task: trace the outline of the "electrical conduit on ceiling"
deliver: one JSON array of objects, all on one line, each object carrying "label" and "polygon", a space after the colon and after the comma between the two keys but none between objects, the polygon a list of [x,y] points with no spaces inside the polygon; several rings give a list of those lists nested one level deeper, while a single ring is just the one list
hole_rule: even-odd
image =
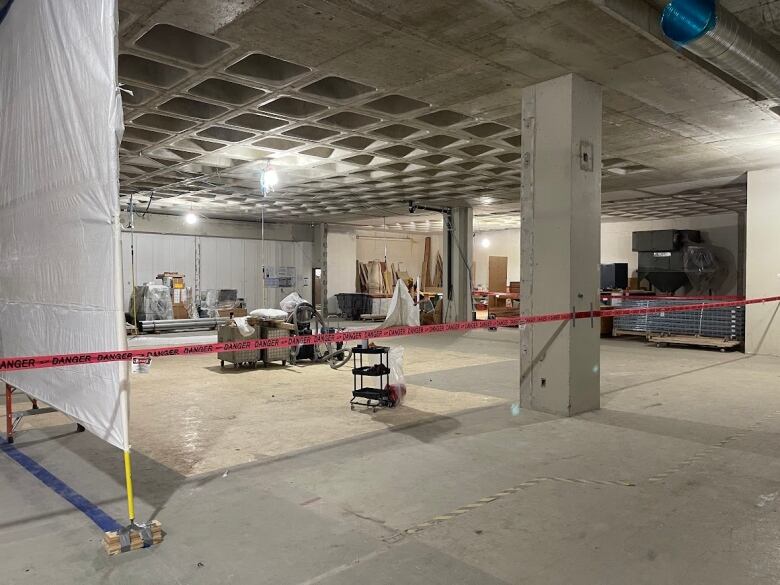
[{"label": "electrical conduit on ceiling", "polygon": [[660,22],[663,33],[670,40],[721,70],[756,90],[766,98],[780,98],[780,53],[730,13],[724,9],[714,0],[671,0],[663,9]]}]

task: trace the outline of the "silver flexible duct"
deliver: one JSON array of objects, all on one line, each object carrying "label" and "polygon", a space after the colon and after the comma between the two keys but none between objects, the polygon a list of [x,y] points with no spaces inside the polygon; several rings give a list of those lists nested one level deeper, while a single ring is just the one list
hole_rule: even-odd
[{"label": "silver flexible duct", "polygon": [[710,25],[705,32],[694,38],[676,38],[674,32],[678,32],[690,24],[690,20],[686,21],[686,17],[697,11],[696,17],[707,16],[706,8],[703,12],[700,3],[695,0],[672,0],[664,9],[661,20],[661,27],[668,38],[714,66],[751,87],[767,98],[780,98],[780,53],[730,13],[714,2],[711,4]]}]

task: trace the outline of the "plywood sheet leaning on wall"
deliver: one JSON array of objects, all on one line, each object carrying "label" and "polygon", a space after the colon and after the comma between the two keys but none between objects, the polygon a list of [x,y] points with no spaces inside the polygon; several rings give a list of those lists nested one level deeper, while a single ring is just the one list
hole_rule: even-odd
[{"label": "plywood sheet leaning on wall", "polygon": [[377,295],[383,294],[383,284],[384,280],[383,273],[381,266],[381,262],[377,261],[370,261],[368,264],[368,294]]},{"label": "plywood sheet leaning on wall", "polygon": [[507,270],[508,258],[504,256],[489,256],[488,275],[488,289],[492,292],[506,292],[507,286]]},{"label": "plywood sheet leaning on wall", "polygon": [[431,236],[425,237],[424,246],[423,259],[421,271],[422,286],[424,290],[428,288],[432,285],[431,281],[430,270],[431,242]]},{"label": "plywood sheet leaning on wall", "polygon": [[443,285],[443,260],[441,254],[437,252],[436,262],[434,276],[431,285],[432,288],[441,288]]},{"label": "plywood sheet leaning on wall", "polygon": [[[504,256],[489,256],[488,263],[488,288],[490,292],[499,293],[505,293],[507,289],[507,270],[508,258]],[[489,307],[497,307],[506,306],[506,298],[499,299],[494,296],[490,296],[488,302]]]}]

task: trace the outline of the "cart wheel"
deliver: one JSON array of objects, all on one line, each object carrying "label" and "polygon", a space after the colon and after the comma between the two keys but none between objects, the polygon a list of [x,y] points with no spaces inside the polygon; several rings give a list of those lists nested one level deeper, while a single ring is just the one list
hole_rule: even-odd
[{"label": "cart wheel", "polygon": [[220,362],[220,366],[223,370],[225,366],[225,364],[224,360],[221,360]]},{"label": "cart wheel", "polygon": [[76,432],[79,433],[80,433],[85,431],[85,427],[82,425],[77,423]]},{"label": "cart wheel", "polygon": [[287,361],[286,360],[282,360],[282,365],[285,366],[287,365]]},{"label": "cart wheel", "polygon": [[373,412],[376,413],[377,411],[377,407],[373,407]]},{"label": "cart wheel", "polygon": [[353,412],[355,410],[355,406],[351,404],[350,407],[350,408]]},{"label": "cart wheel", "polygon": [[7,436],[6,442],[9,444],[13,444],[14,442],[14,437],[10,436],[8,438]]},{"label": "cart wheel", "polygon": [[238,363],[234,363],[234,369],[236,369],[240,366],[239,365]]},{"label": "cart wheel", "polygon": [[661,344],[660,343],[656,343],[656,348],[660,348],[661,346]]}]

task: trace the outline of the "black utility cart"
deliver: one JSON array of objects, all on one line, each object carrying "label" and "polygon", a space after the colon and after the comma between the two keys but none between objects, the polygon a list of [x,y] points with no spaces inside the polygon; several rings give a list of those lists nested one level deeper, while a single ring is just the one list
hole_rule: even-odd
[{"label": "black utility cart", "polygon": [[[371,407],[375,413],[378,407],[393,407],[388,386],[390,369],[388,364],[389,348],[380,346],[366,348],[359,346],[352,349],[353,363],[353,387],[352,398],[349,402],[353,411],[356,405]],[[367,359],[368,364],[364,363],[364,356],[377,356],[379,360]],[[369,378],[365,382],[364,378]]]}]

